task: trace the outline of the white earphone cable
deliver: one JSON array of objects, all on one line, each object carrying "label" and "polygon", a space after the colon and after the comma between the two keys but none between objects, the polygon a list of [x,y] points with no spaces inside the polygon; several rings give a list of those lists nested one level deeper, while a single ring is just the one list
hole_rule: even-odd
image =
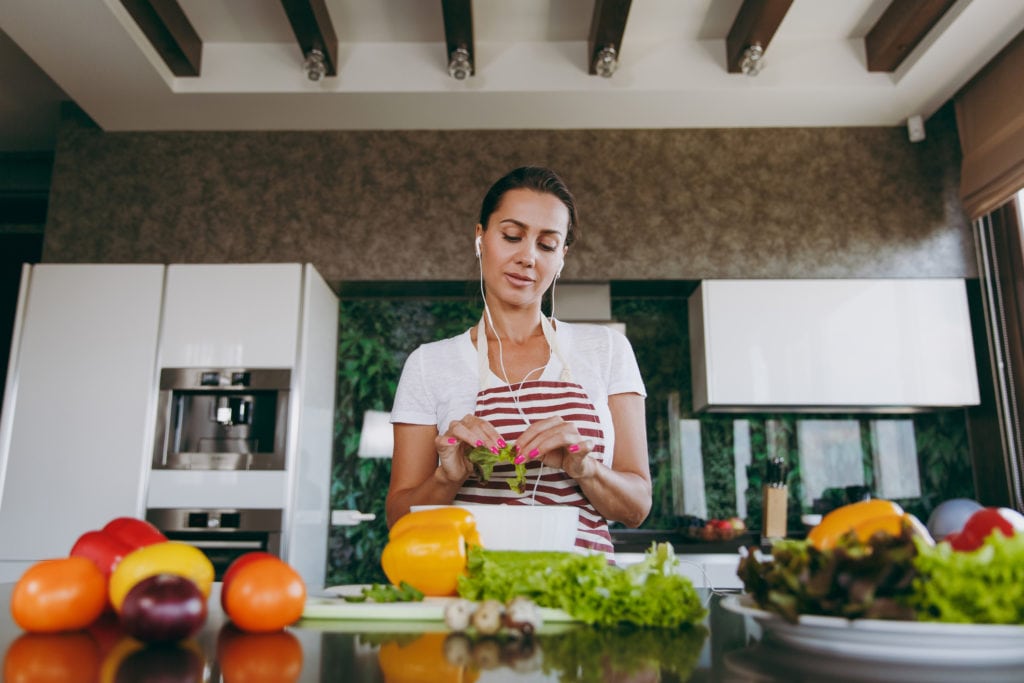
[{"label": "white earphone cable", "polygon": [[[519,383],[518,388],[513,388],[503,361],[503,349],[500,335],[489,309],[484,288],[482,265],[482,256],[478,250],[478,259],[480,267],[480,289],[487,321],[494,333],[498,345],[499,367],[502,374],[502,378],[509,387],[513,403],[526,425],[532,424],[520,404],[519,397],[523,386],[532,374],[539,370],[543,372],[550,360],[551,354],[550,345],[548,358],[544,364],[527,372]],[[529,500],[536,504],[536,494],[540,478],[546,465],[541,462],[534,483],[533,489]],[[478,340],[479,345],[482,340]]]}]

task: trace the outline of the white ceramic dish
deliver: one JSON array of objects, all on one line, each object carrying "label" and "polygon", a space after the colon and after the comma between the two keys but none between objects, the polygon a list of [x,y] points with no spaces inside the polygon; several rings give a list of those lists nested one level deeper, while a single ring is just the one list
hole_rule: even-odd
[{"label": "white ceramic dish", "polygon": [[[573,551],[579,516],[579,510],[570,506],[538,505],[476,505],[458,503],[458,507],[464,507],[473,513],[483,548],[494,550]],[[412,506],[411,510],[428,509],[443,506]]]},{"label": "white ceramic dish", "polygon": [[952,665],[995,666],[1024,663],[1024,626],[1010,625],[958,624],[862,619],[850,620],[843,618],[812,615],[801,616],[795,625],[779,616],[757,608],[748,595],[730,595],[722,600],[722,606],[730,611],[751,617],[762,627],[767,640],[773,640],[795,649],[813,653],[874,662],[894,662],[932,666]]}]

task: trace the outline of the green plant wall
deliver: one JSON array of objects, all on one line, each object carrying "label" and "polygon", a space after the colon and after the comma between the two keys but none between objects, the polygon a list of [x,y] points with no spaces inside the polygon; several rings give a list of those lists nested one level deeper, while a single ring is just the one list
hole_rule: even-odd
[{"label": "green plant wall", "polygon": [[[349,509],[375,513],[376,520],[351,527],[332,527],[329,537],[328,584],[380,582],[384,580],[378,558],[387,538],[384,503],[390,476],[390,459],[360,459],[356,455],[364,410],[389,410],[405,358],[418,344],[459,334],[479,320],[480,297],[469,292],[463,297],[436,299],[383,298],[343,299],[340,310],[334,466],[331,490],[332,509]],[[641,528],[675,530],[682,521],[674,513],[670,459],[670,397],[677,401],[679,418],[695,418],[700,420],[707,516],[725,518],[736,514],[733,430],[735,420],[749,420],[752,462],[747,471],[747,525],[756,531],[761,525],[761,480],[769,453],[783,457],[789,468],[789,526],[798,532],[801,508],[801,477],[796,436],[799,419],[859,419],[863,444],[864,481],[873,484],[869,420],[892,419],[885,416],[760,414],[738,415],[694,415],[692,408],[686,305],[685,296],[612,297],[612,317],[624,323],[647,388],[646,417],[653,490],[653,509]],[[936,503],[949,498],[974,496],[964,413],[956,410],[913,415],[923,496],[900,502],[924,521]],[[766,424],[773,424],[771,445]]]},{"label": "green plant wall", "polygon": [[386,542],[385,501],[391,471],[389,459],[364,459],[357,456],[363,413],[367,410],[390,410],[401,369],[408,354],[420,344],[461,333],[478,319],[479,311],[470,300],[440,301],[371,298],[342,301],[340,306],[338,368],[335,429],[335,444],[331,490],[331,509],[350,509],[377,515],[375,520],[348,527],[332,527],[329,535],[327,579],[328,585],[383,582],[385,578],[379,564],[380,553]]}]

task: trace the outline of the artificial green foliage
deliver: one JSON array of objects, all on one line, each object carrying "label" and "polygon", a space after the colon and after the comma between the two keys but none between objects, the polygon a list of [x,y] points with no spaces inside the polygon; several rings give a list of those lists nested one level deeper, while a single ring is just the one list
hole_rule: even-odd
[{"label": "artificial green foliage", "polygon": [[626,325],[626,334],[634,350],[647,393],[646,408],[646,423],[650,466],[652,481],[652,510],[641,528],[652,529],[672,529],[677,525],[672,496],[672,473],[670,463],[669,415],[667,408],[669,396],[674,393],[681,396],[684,403],[689,405],[689,357],[685,299],[678,297],[659,298],[615,298],[612,302],[612,318]]},{"label": "artificial green foliage", "polygon": [[340,306],[338,372],[335,417],[335,441],[331,489],[331,508],[375,513],[375,520],[348,527],[332,527],[329,534],[327,580],[328,585],[387,582],[379,563],[381,551],[386,543],[385,500],[390,478],[390,459],[360,459],[357,455],[363,413],[367,410],[390,410],[404,361],[419,344],[463,332],[479,318],[479,309],[470,299],[450,301],[375,298],[343,301]]},{"label": "artificial green foliage", "polygon": [[[692,405],[690,358],[686,300],[681,294],[661,297],[613,297],[612,318],[625,324],[647,390],[646,423],[654,505],[642,528],[674,530],[680,522],[674,511],[670,450],[669,397],[678,405],[678,419],[699,419],[708,517],[727,518],[736,514],[734,430],[737,420],[746,421],[750,439],[751,461],[746,473],[747,526],[756,532],[761,526],[761,486],[766,462],[772,457],[782,457],[788,465],[789,529],[800,532],[800,514],[812,511],[803,507],[801,468],[796,436],[798,420],[857,419],[861,426],[864,480],[870,489],[874,484],[870,421],[905,418],[909,416],[862,415],[730,414],[695,414]],[[378,558],[387,538],[383,507],[390,476],[390,460],[361,460],[356,456],[363,412],[368,409],[390,410],[402,366],[409,353],[422,343],[457,335],[478,322],[482,306],[476,287],[467,285],[465,296],[447,299],[373,298],[341,302],[334,465],[331,492],[332,509],[354,509],[377,514],[377,520],[352,527],[335,527],[330,532],[328,583],[380,583],[384,580]],[[962,409],[913,414],[922,497],[897,502],[924,521],[936,504],[950,498],[974,496],[965,418]],[[827,491],[822,505],[834,506],[845,502],[840,491]]]}]

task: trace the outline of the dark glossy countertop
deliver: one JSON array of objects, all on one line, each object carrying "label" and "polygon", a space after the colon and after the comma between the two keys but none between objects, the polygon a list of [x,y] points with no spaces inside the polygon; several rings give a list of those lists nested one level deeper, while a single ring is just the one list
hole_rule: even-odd
[{"label": "dark glossy countertop", "polygon": [[709,601],[709,615],[701,626],[679,630],[601,629],[575,624],[547,624],[532,640],[469,639],[447,632],[440,622],[306,620],[275,634],[247,634],[237,631],[225,618],[218,605],[219,583],[214,586],[207,623],[195,639],[172,646],[144,646],[122,634],[114,621],[102,621],[81,632],[52,635],[24,634],[8,615],[11,584],[0,584],[0,646],[4,653],[4,681],[8,683],[141,683],[145,682],[178,683],[332,682],[353,683],[470,683],[492,681],[556,682],[581,681],[632,683],[683,681],[830,681],[952,681],[932,667],[903,669],[798,652],[759,640],[762,632],[752,620],[720,607],[720,596],[698,589]]}]

